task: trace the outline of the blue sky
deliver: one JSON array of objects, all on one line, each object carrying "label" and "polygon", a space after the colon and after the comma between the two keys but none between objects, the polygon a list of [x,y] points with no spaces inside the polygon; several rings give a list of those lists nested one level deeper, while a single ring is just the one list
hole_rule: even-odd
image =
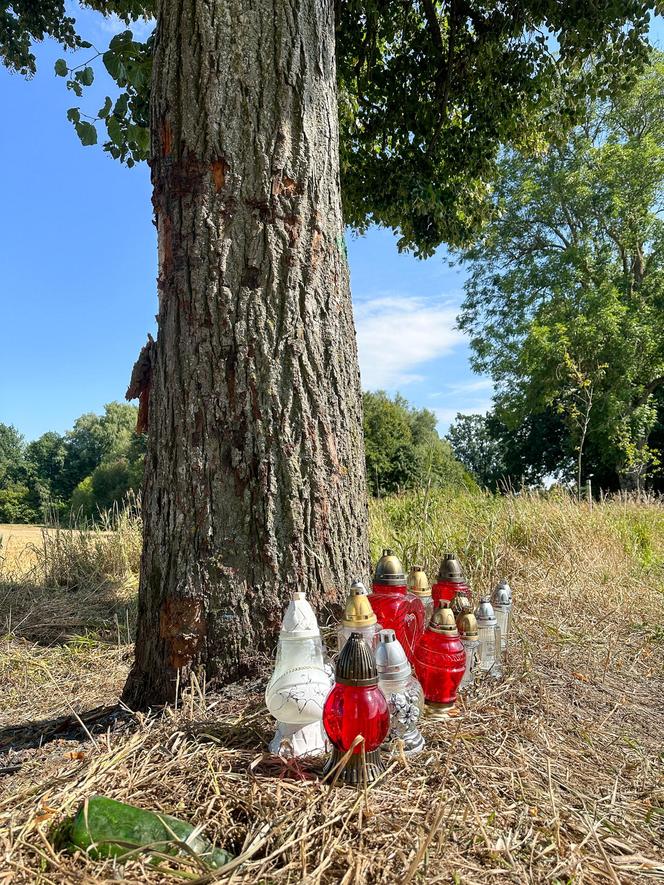
[{"label": "blue sky", "polygon": [[[68,106],[78,104],[93,114],[113,87],[99,60],[95,64],[96,82],[80,102],[64,88],[64,79],[54,77],[53,63],[63,52],[49,41],[37,48],[38,73],[30,83],[0,67],[0,106],[5,129],[0,148],[3,188],[0,218],[0,329],[0,421],[13,424],[30,440],[49,430],[65,431],[84,411],[102,411],[104,403],[124,397],[132,365],[149,331],[155,332],[156,292],[156,238],[152,220],[148,167],[127,170],[96,147],[82,148],[65,114]],[[463,291],[463,272],[448,267],[444,250],[425,262],[397,252],[393,233],[374,229],[364,237],[347,236],[363,386],[401,392],[414,404],[434,410],[443,433],[457,412],[485,412],[491,405],[491,382],[470,372],[468,344],[454,326]],[[123,30],[119,22],[107,21],[94,12],[75,11],[85,37],[103,49],[113,31]]]}]

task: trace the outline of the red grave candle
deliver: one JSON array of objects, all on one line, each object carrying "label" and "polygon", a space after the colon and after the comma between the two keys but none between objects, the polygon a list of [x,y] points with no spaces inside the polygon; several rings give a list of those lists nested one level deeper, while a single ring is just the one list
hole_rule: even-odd
[{"label": "red grave candle", "polygon": [[408,659],[412,662],[415,647],[425,628],[425,609],[421,599],[408,592],[405,574],[401,562],[390,549],[384,549],[383,554],[377,564],[372,585],[372,593],[369,598],[372,607],[383,629],[391,629],[395,631],[396,637],[403,647]]},{"label": "red grave candle", "polygon": [[440,601],[444,601],[451,602],[457,593],[462,593],[471,599],[470,589],[464,579],[460,563],[453,554],[448,553],[444,556],[439,569],[437,580],[432,586],[431,590],[435,608]]},{"label": "red grave candle", "polygon": [[[335,676],[335,685],[325,702],[323,712],[323,725],[334,749],[325,769],[326,775],[334,768],[360,734],[365,740],[357,745],[339,776],[342,782],[356,784],[364,781],[371,782],[384,770],[380,756],[380,747],[389,732],[390,716],[387,700],[378,686],[378,677],[374,655],[359,633],[352,633],[343,648],[337,661]],[[363,755],[367,765],[363,765]]]},{"label": "red grave candle", "polygon": [[465,671],[465,651],[456,626],[454,615],[448,603],[443,601],[437,605],[430,624],[419,641],[415,651],[414,665],[417,677],[421,684],[425,699],[425,715],[431,718],[440,717],[455,704],[457,690]]}]

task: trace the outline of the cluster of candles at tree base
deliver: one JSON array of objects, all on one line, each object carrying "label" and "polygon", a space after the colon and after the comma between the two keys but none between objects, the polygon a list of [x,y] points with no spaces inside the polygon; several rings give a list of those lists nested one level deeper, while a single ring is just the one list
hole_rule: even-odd
[{"label": "cluster of candles at tree base", "polygon": [[491,596],[482,596],[475,610],[460,564],[452,554],[444,555],[436,582],[431,587],[421,566],[413,566],[407,578],[399,559],[387,548],[376,566],[370,594],[359,580],[352,583],[337,635],[339,652],[334,670],[326,656],[315,613],[302,592],[295,592],[283,618],[274,671],[266,689],[266,703],[278,726],[269,750],[285,756],[324,754],[331,743],[333,749],[324,771],[351,785],[375,780],[383,770],[381,751],[390,751],[399,743],[405,755],[420,753],[425,743],[417,725],[422,713],[429,719],[445,719],[456,701],[458,689],[471,685],[477,672],[502,676],[501,657],[507,645],[512,606],[512,592],[506,580],[499,582]]}]

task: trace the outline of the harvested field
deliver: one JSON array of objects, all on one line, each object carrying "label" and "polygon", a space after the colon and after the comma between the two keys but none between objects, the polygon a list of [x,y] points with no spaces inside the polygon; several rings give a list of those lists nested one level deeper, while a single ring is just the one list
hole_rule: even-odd
[{"label": "harvested field", "polygon": [[[344,883],[641,883],[664,880],[664,534],[660,505],[608,503],[590,510],[567,499],[441,500],[428,501],[431,536],[422,540],[411,533],[421,501],[397,498],[374,505],[374,543],[391,542],[412,561],[414,545],[430,569],[437,551],[453,542],[464,554],[475,591],[503,573],[511,577],[518,610],[505,679],[482,681],[462,699],[457,715],[444,724],[424,724],[427,747],[419,757],[391,759],[384,779],[365,792],[321,784],[316,765],[284,764],[263,752],[272,726],[261,699],[264,679],[214,692],[198,684],[184,694],[176,707],[147,716],[122,709],[116,702],[131,660],[132,593],[124,581],[106,583],[103,593],[4,584],[1,594],[3,623],[11,606],[12,618],[2,642],[0,843],[6,883],[123,882]],[[203,826],[207,835],[240,856],[232,865],[214,873],[197,868],[193,860],[151,866],[138,857],[120,865],[54,851],[48,835],[87,796],[97,793],[173,814]],[[87,624],[74,635],[45,629],[68,618]]]},{"label": "harvested field", "polygon": [[37,525],[20,525],[0,524],[0,562],[4,562],[4,570],[26,574],[32,569],[36,561],[35,553],[33,547],[40,546],[42,539],[42,527]]}]

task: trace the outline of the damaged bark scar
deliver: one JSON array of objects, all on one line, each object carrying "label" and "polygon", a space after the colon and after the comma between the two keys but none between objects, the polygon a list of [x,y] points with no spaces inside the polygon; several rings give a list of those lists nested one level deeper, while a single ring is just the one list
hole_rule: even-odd
[{"label": "damaged bark scar", "polygon": [[301,224],[301,218],[297,215],[290,215],[285,217],[284,218],[283,223],[289,239],[289,243],[291,247],[294,247],[299,237]]},{"label": "damaged bark scar", "polygon": [[162,148],[162,157],[168,157],[172,154],[173,138],[172,129],[170,123],[167,118],[163,118],[161,122],[161,132],[160,137]]},{"label": "damaged bark scar", "polygon": [[173,251],[172,228],[172,223],[169,215],[164,213],[161,231],[162,247],[162,264],[159,283],[161,289],[165,283],[162,277],[168,277],[171,272],[173,264]]},{"label": "damaged bark scar", "polygon": [[196,414],[194,428],[191,438],[192,446],[196,448],[200,448],[202,443],[204,422],[204,414],[202,409],[199,409]]},{"label": "damaged bark scar", "polygon": [[257,212],[262,222],[273,223],[275,219],[275,213],[266,200],[262,199],[248,199],[245,204],[249,208]]},{"label": "damaged bark scar", "polygon": [[321,255],[321,249],[323,238],[321,232],[317,229],[313,233],[311,248],[311,258],[310,262],[312,270],[315,270],[319,263]]},{"label": "damaged bark scar", "polygon": [[301,195],[303,192],[303,187],[300,183],[286,175],[283,170],[278,170],[273,174],[272,181],[272,192],[273,196],[283,196],[288,197],[296,195]]},{"label": "damaged bark scar", "polygon": [[211,177],[216,193],[223,189],[230,166],[222,156],[211,163],[196,156],[190,151],[185,149],[181,157],[174,157],[166,154],[163,160],[153,166],[153,182],[157,195],[163,194],[169,198],[188,198],[192,199],[209,191]]},{"label": "damaged bark scar", "polygon": [[145,433],[148,428],[149,400],[152,377],[152,369],[156,345],[152,336],[148,332],[148,340],[141,350],[138,358],[133,368],[129,386],[126,392],[126,397],[128,401],[139,398],[139,406],[136,429],[136,433]]},{"label": "damaged bark scar", "polygon": [[255,380],[251,379],[249,382],[249,386],[251,406],[252,416],[255,420],[261,420],[262,416],[260,411],[257,387]]},{"label": "damaged bark scar", "polygon": [[176,670],[191,665],[207,633],[207,623],[205,617],[203,605],[199,599],[185,598],[169,598],[162,604],[160,612],[160,637],[165,640],[168,647],[168,665]]},{"label": "damaged bark scar", "polygon": [[222,157],[212,162],[211,167],[215,190],[218,194],[224,186],[226,181],[226,176],[230,168],[230,166],[223,157]]},{"label": "damaged bark scar", "polygon": [[258,268],[250,265],[246,267],[241,279],[241,286],[251,289],[257,289],[259,286],[259,282],[260,272]]}]

